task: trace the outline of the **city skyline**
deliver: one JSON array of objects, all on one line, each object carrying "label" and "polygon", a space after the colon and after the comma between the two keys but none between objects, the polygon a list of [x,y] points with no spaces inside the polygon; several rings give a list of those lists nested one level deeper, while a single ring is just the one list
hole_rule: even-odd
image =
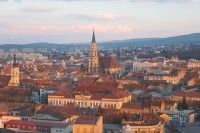
[{"label": "city skyline", "polygon": [[86,42],[92,41],[91,40],[92,29],[95,29],[97,36],[97,41],[117,40],[135,38],[165,37],[199,32],[200,28],[199,21],[200,23],[200,16],[198,18],[200,1],[196,0],[125,0],[123,1],[117,0],[53,0],[0,0],[0,44],[9,43],[22,43],[20,44],[39,42],[65,43]]}]

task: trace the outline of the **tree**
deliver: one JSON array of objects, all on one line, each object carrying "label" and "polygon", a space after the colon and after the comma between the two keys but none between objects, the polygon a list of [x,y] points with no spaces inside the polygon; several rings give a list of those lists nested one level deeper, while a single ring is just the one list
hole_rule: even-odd
[{"label": "tree", "polygon": [[184,97],[183,95],[182,105],[183,106],[181,106],[183,110],[188,110],[188,105],[186,99],[185,95]]},{"label": "tree", "polygon": [[126,112],[125,111],[122,115],[122,119],[126,120],[124,121],[128,120],[128,117]]},{"label": "tree", "polygon": [[180,101],[177,106],[177,108],[179,111],[182,110],[182,103]]},{"label": "tree", "polygon": [[103,108],[102,110],[101,106],[99,106],[95,113],[96,116],[102,116],[103,114]]},{"label": "tree", "polygon": [[84,70],[84,66],[83,63],[81,63],[80,70]]}]

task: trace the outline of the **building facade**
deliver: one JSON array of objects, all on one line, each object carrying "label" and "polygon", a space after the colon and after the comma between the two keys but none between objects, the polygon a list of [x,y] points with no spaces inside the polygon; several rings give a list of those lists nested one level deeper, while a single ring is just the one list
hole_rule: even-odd
[{"label": "building facade", "polygon": [[126,103],[131,101],[131,95],[130,93],[118,92],[116,93],[104,95],[100,94],[91,94],[87,93],[71,94],[67,93],[59,94],[54,93],[49,95],[48,98],[48,104],[51,106],[64,106],[68,103],[74,103],[76,106],[86,108],[90,107],[91,108],[97,108],[100,106],[103,108],[111,108],[120,109],[123,103]]}]

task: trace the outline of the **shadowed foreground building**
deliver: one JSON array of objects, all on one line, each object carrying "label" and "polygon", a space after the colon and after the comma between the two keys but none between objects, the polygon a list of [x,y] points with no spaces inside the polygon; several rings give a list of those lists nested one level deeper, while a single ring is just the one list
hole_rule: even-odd
[{"label": "shadowed foreground building", "polygon": [[75,122],[73,125],[73,133],[102,133],[103,129],[103,118],[102,116],[98,117],[90,116],[82,116],[84,117],[79,117]]}]

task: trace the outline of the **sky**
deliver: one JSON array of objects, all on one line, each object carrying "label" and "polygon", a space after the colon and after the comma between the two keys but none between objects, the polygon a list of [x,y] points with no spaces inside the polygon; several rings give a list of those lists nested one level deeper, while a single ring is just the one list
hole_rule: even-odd
[{"label": "sky", "polygon": [[96,41],[119,40],[137,38],[143,38],[166,37],[200,32],[200,0],[0,0],[0,44],[22,44],[39,42],[62,43],[69,43],[90,42],[92,37],[92,30],[95,29]]}]

